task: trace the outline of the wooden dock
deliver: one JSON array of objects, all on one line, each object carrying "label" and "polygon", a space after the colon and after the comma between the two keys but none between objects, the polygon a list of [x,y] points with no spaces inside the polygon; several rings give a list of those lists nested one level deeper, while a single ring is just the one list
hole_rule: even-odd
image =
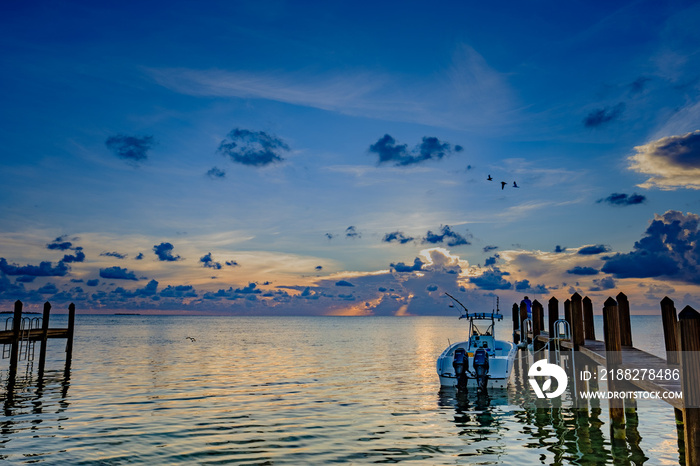
[{"label": "wooden dock", "polygon": [[[22,317],[23,303],[19,300],[15,302],[13,315],[6,320],[5,330],[0,331],[0,342],[3,346],[3,360],[8,356],[10,360],[9,375],[9,386],[12,386],[16,375],[19,359],[33,360],[34,353],[33,349],[36,342],[40,342],[39,365],[38,370],[40,379],[44,372],[48,339],[66,339],[66,365],[65,372],[69,371],[72,358],[74,328],[75,318],[75,304],[69,304],[68,327],[64,328],[49,328],[51,304],[47,301],[44,305],[42,317]],[[9,355],[6,349],[9,344]]]},{"label": "wooden dock", "polygon": [[[685,465],[700,465],[700,314],[688,305],[678,315],[672,300],[666,297],[660,302],[666,353],[666,360],[633,347],[629,303],[624,293],[619,293],[616,298],[608,297],[603,306],[604,333],[602,341],[597,339],[593,318],[594,314],[591,300],[576,293],[564,302],[564,316],[560,321],[558,300],[552,296],[548,304],[548,325],[545,331],[544,307],[537,301],[532,301],[530,318],[525,301],[513,306],[513,337],[516,344],[522,341],[533,345],[534,351],[542,351],[549,342],[551,350],[554,345],[582,356],[593,365],[603,366],[608,370],[654,371],[677,370],[681,376],[677,380],[662,378],[643,378],[619,380],[608,380],[608,391],[642,390],[661,394],[661,399],[674,407],[677,420],[683,423],[683,438],[679,438],[679,445],[684,443]],[[636,422],[636,401],[632,399],[609,399],[611,429],[621,432],[619,426],[624,425],[626,416],[631,417],[630,422]],[[663,398],[663,393],[683,393],[683,399],[673,397]],[[556,330],[568,326],[570,330],[566,336]]]}]

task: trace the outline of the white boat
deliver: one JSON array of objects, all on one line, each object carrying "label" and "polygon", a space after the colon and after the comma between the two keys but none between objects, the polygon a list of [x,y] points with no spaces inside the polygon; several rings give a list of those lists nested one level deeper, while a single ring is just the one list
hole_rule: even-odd
[{"label": "white boat", "polygon": [[517,354],[517,347],[510,341],[495,339],[494,324],[503,319],[497,306],[496,310],[490,313],[470,313],[465,306],[453,297],[445,293],[465,310],[459,319],[469,319],[469,340],[450,344],[437,359],[437,371],[442,387],[449,387],[462,389],[477,388],[481,390],[495,388],[506,388],[512,375],[514,361]]}]

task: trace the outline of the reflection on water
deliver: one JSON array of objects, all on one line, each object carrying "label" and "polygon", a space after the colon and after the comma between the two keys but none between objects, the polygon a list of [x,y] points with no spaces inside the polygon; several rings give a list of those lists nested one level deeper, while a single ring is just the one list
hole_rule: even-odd
[{"label": "reflection on water", "polygon": [[493,390],[486,396],[439,390],[434,361],[447,344],[462,337],[464,329],[455,328],[453,318],[279,318],[103,317],[79,316],[71,369],[65,371],[62,345],[49,347],[45,373],[39,378],[36,369],[26,366],[10,387],[6,371],[2,373],[3,416],[0,420],[0,457],[17,463],[78,464],[288,464],[367,463],[520,465],[679,464],[676,427],[672,408],[662,403],[639,406],[639,423],[630,415],[622,433],[611,430],[606,405],[581,411],[568,406],[542,407],[526,385],[524,360],[517,363],[515,383],[507,390]]}]

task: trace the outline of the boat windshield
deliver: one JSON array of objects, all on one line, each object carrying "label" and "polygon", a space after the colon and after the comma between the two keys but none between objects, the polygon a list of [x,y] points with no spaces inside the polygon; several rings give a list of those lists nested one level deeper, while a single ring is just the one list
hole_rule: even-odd
[{"label": "boat windshield", "polygon": [[481,328],[480,327],[476,325],[476,323],[472,321],[471,326],[471,335],[476,336],[476,335],[481,336],[491,336],[493,332],[493,323],[489,324],[483,331],[483,324]]}]

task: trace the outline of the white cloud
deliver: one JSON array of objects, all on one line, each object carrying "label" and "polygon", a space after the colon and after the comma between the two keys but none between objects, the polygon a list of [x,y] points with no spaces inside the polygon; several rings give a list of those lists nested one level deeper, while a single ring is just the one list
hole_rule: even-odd
[{"label": "white cloud", "polygon": [[674,190],[681,188],[700,190],[700,129],[683,135],[665,137],[641,146],[635,147],[636,154],[628,158],[630,163],[629,169],[651,176],[647,180],[637,186],[648,189],[657,188],[664,190]]}]

